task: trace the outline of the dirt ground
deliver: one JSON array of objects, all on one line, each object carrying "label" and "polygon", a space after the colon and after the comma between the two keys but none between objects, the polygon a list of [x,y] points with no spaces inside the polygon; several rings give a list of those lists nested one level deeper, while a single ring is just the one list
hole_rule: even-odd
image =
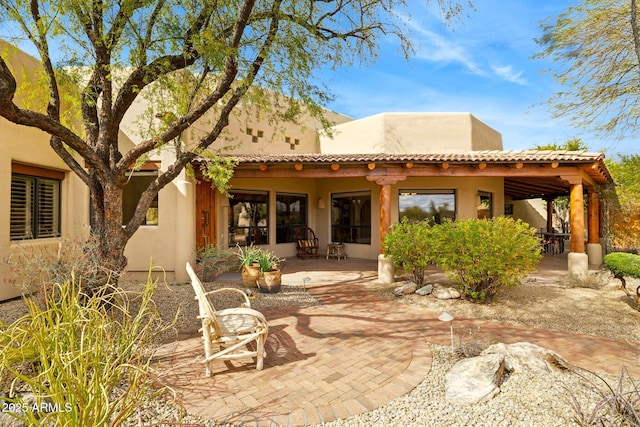
[{"label": "dirt ground", "polygon": [[[483,304],[460,300],[440,300],[431,296],[425,297],[414,294],[396,298],[391,292],[401,281],[391,286],[387,285],[373,284],[368,285],[370,289],[389,299],[400,303],[418,305],[436,312],[446,311],[458,318],[471,318],[496,321],[553,330],[559,330],[591,335],[640,341],[640,312],[635,307],[634,301],[622,290],[620,281],[606,273],[592,271],[586,284],[570,278],[566,274],[560,275],[547,274],[540,276],[534,274],[523,280],[521,285],[505,290],[489,303]],[[424,282],[438,286],[454,286],[441,272],[431,271]],[[640,285],[640,280],[627,279],[627,288],[633,291]]]}]

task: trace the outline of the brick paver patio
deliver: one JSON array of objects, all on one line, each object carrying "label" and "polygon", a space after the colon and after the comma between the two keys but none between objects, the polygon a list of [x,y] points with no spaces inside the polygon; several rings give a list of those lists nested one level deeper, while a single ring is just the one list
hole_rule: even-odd
[{"label": "brick paver patio", "polygon": [[[309,289],[323,304],[304,308],[288,308],[264,312],[270,326],[264,370],[256,371],[252,361],[221,362],[211,378],[204,377],[204,367],[200,362],[203,352],[200,335],[166,345],[158,357],[163,381],[176,390],[182,403],[189,413],[236,425],[285,426],[316,424],[350,416],[374,409],[410,391],[427,376],[431,365],[430,343],[449,345],[449,325],[436,319],[441,314],[383,300],[357,284],[375,278],[375,263],[358,260],[341,261],[310,260],[312,271],[299,266],[297,271],[288,275],[289,283],[307,281],[312,285]],[[572,363],[591,370],[619,373],[623,362],[632,376],[640,377],[640,343],[630,342],[465,319],[456,319],[454,326],[458,328],[473,324],[479,326],[479,335],[508,343],[527,341],[556,351]]]}]

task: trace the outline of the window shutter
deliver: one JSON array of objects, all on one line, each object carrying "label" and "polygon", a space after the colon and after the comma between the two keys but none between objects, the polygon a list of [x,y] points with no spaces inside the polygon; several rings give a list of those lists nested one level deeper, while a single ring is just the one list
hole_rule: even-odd
[{"label": "window shutter", "polygon": [[11,183],[11,203],[10,226],[10,240],[17,240],[33,238],[32,221],[32,217],[31,213],[34,202],[34,179],[27,177],[13,175]]},{"label": "window shutter", "polygon": [[59,182],[54,180],[40,178],[37,182],[37,196],[36,233],[38,238],[57,237],[60,235],[59,224]]}]

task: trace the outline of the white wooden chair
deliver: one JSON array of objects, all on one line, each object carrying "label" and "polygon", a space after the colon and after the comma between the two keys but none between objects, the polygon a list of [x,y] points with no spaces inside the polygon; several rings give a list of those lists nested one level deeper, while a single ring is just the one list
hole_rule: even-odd
[{"label": "white wooden chair", "polygon": [[[212,363],[217,360],[230,360],[243,358],[256,357],[256,369],[260,371],[263,367],[263,360],[266,356],[265,343],[268,332],[268,324],[263,314],[256,310],[250,308],[250,300],[242,290],[233,288],[224,288],[209,292],[205,292],[203,285],[190,264],[186,263],[186,268],[199,304],[199,318],[202,323],[202,331],[204,342],[206,373],[207,378],[212,375]],[[244,301],[239,307],[216,310],[208,296],[223,292],[242,293]],[[255,340],[255,350],[248,347]]]}]

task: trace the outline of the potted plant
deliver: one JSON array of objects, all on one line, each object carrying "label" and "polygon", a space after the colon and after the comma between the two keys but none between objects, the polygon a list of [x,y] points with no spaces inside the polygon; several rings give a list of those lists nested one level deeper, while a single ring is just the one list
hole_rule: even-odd
[{"label": "potted plant", "polygon": [[257,260],[259,267],[259,273],[257,283],[257,285],[261,292],[270,293],[275,293],[279,292],[281,285],[281,272],[279,268],[280,264],[285,260],[278,257],[272,252],[266,249],[259,249],[257,253]]},{"label": "potted plant", "polygon": [[241,272],[243,284],[248,287],[257,287],[257,282],[260,270],[258,263],[258,253],[263,251],[252,244],[244,248],[237,245],[238,248],[237,255],[241,263]]}]

